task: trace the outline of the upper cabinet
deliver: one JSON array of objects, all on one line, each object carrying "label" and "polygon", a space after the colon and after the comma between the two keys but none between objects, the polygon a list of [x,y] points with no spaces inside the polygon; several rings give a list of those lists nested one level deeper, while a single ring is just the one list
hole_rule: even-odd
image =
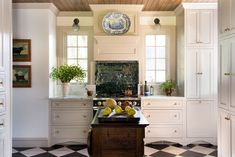
[{"label": "upper cabinet", "polygon": [[187,46],[209,46],[209,47],[213,46],[213,35],[214,29],[213,24],[214,14],[214,10],[200,9],[189,9],[191,10],[186,10],[186,26],[185,24],[186,30],[186,42]]},{"label": "upper cabinet", "polygon": [[219,34],[222,35],[230,34],[235,33],[235,4],[235,0],[219,0],[219,15],[218,13],[219,19]]}]

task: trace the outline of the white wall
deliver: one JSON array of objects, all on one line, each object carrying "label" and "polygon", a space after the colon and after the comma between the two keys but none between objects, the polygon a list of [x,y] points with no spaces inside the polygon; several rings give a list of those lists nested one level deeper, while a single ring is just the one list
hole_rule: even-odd
[{"label": "white wall", "polygon": [[[32,66],[32,88],[13,88],[13,138],[48,138],[48,107],[49,85],[49,61],[55,64],[55,58],[53,62],[53,53],[55,56],[56,24],[56,16],[51,10],[47,9],[20,9],[16,8],[18,9],[13,9],[13,38],[24,39],[31,39],[31,51],[32,55],[31,62],[24,63],[20,63],[14,62],[14,64],[28,64]],[[52,54],[51,56],[49,52]]]}]

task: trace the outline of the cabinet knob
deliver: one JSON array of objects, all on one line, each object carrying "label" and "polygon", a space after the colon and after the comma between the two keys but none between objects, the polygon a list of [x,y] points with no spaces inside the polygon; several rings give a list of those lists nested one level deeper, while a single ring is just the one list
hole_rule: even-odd
[{"label": "cabinet knob", "polygon": [[84,115],[83,114],[83,118],[86,118],[88,116]]},{"label": "cabinet knob", "polygon": [[57,130],[57,131],[54,132],[57,134],[61,133]]},{"label": "cabinet knob", "polygon": [[147,118],[150,118],[150,115],[148,115]]},{"label": "cabinet knob", "polygon": [[84,106],[86,106],[85,102],[83,105]]},{"label": "cabinet knob", "polygon": [[0,127],[3,127],[4,125],[3,121],[1,124],[0,122]]},{"label": "cabinet knob", "polygon": [[176,118],[177,116],[175,113],[174,117]]},{"label": "cabinet knob", "polygon": [[231,74],[229,73],[224,73],[224,75],[229,76]]},{"label": "cabinet knob", "polygon": [[176,101],[173,105],[177,106],[175,105],[177,105]]},{"label": "cabinet knob", "polygon": [[150,133],[150,130],[146,131],[149,133]]},{"label": "cabinet knob", "polygon": [[147,104],[148,106],[152,104],[148,102]]},{"label": "cabinet knob", "polygon": [[3,102],[0,102],[0,106],[3,106],[4,105]]},{"label": "cabinet knob", "polygon": [[177,130],[174,130],[174,133],[177,133]]},{"label": "cabinet knob", "polygon": [[54,116],[57,118],[60,118],[60,116],[58,115]]},{"label": "cabinet knob", "polygon": [[0,85],[3,85],[3,81],[1,79],[0,81]]},{"label": "cabinet knob", "polygon": [[84,135],[86,133],[88,132],[85,130],[83,130]]}]

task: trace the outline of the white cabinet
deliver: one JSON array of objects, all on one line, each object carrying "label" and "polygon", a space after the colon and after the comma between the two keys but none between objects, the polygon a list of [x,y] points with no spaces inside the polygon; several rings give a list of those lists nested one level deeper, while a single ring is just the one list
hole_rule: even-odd
[{"label": "white cabinet", "polygon": [[219,115],[219,122],[218,124],[220,129],[219,130],[219,135],[218,133],[219,138],[219,142],[218,157],[235,157],[235,116],[226,111],[222,110],[220,110]]},{"label": "white cabinet", "polygon": [[214,102],[212,101],[203,101],[193,100],[195,101],[190,100],[192,101],[187,101],[186,107],[187,121],[187,125],[186,123],[187,129],[187,137],[214,137],[216,128],[215,125],[216,121],[214,117],[215,117]]},{"label": "white cabinet", "polygon": [[205,98],[209,99],[212,97],[213,85],[213,81],[212,74],[213,76],[212,69],[213,69],[212,58],[213,49],[201,49],[189,48],[188,50],[187,48],[186,71],[186,97],[190,99],[193,98],[198,98],[203,99]]},{"label": "white cabinet", "polygon": [[235,0],[219,0],[219,10],[218,14],[219,18],[219,31],[220,35],[223,35],[235,33],[235,4]]},{"label": "white cabinet", "polygon": [[7,145],[8,141],[6,140],[9,140],[7,136],[6,127],[6,121],[5,116],[0,116],[0,157],[7,157],[7,155],[8,153],[9,155],[9,151],[7,154],[7,146],[9,145]]},{"label": "white cabinet", "polygon": [[220,66],[220,82],[219,84],[220,90],[219,94],[220,102],[219,104],[221,108],[232,110],[230,111],[235,111],[235,66],[235,37],[231,38],[230,38],[220,41]]},{"label": "white cabinet", "polygon": [[75,142],[86,143],[87,139],[88,132],[92,118],[92,100],[88,99],[86,100],[51,100],[50,109],[50,145],[67,142]]},{"label": "white cabinet", "polygon": [[183,105],[183,100],[179,98],[173,99],[175,98],[167,98],[169,99],[161,98],[143,98],[141,101],[142,111],[144,115],[148,121],[150,125],[145,129],[145,140],[147,143],[165,139],[166,140],[178,142],[182,143],[183,135],[184,116]]},{"label": "white cabinet", "polygon": [[213,46],[213,34],[214,30],[213,23],[214,14],[214,10],[210,9],[206,10],[207,9],[188,9],[190,10],[186,10],[186,26],[185,24],[186,30],[186,40],[187,46],[204,46],[202,47],[209,46]]}]

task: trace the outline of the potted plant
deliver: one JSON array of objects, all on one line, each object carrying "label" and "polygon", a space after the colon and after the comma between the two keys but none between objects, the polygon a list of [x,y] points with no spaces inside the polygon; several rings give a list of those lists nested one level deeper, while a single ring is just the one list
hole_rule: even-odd
[{"label": "potted plant", "polygon": [[70,65],[64,64],[65,65],[61,65],[58,67],[54,67],[52,68],[52,72],[50,73],[50,77],[54,80],[60,80],[62,84],[63,89],[62,91],[62,95],[65,96],[68,94],[68,83],[72,80],[80,80],[80,81],[84,79],[86,75],[85,76],[85,71],[79,66],[74,65]]},{"label": "potted plant", "polygon": [[174,81],[170,80],[166,80],[166,81],[160,84],[160,89],[164,92],[166,92],[164,93],[168,96],[172,96],[171,95],[173,91],[176,87],[176,83]]}]

